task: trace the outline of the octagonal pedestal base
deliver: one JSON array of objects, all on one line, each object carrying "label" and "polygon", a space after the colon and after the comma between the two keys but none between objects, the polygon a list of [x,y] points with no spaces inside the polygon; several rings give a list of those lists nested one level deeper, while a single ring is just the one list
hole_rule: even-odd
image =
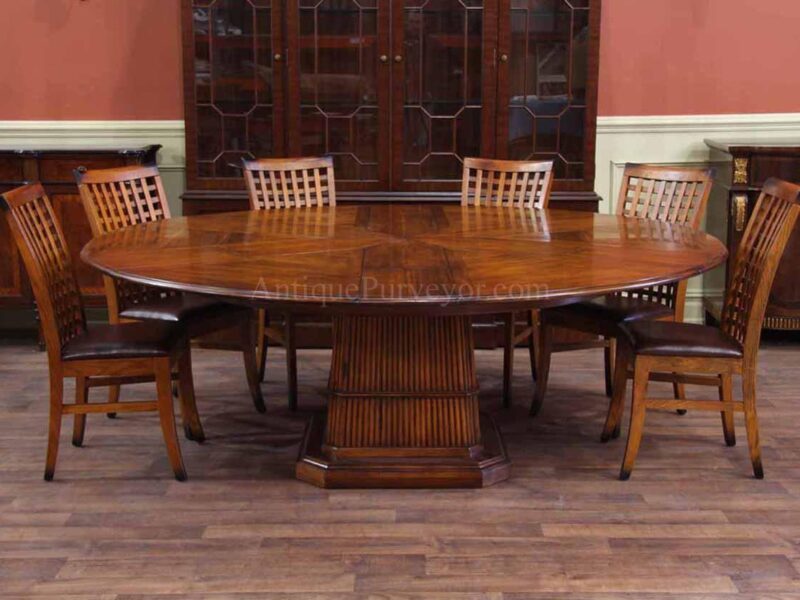
[{"label": "octagonal pedestal base", "polygon": [[510,476],[510,464],[500,433],[489,415],[481,413],[480,420],[483,447],[472,447],[461,457],[447,449],[395,448],[381,453],[371,452],[369,456],[358,456],[348,452],[341,456],[323,445],[326,415],[322,413],[314,416],[308,426],[296,468],[296,477],[300,480],[324,488],[476,488],[488,486],[506,479]]}]

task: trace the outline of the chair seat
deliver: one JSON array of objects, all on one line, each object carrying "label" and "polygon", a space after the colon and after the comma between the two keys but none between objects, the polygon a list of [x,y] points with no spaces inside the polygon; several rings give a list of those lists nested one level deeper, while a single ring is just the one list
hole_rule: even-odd
[{"label": "chair seat", "polygon": [[673,309],[663,304],[640,298],[617,295],[609,295],[557,308],[550,310],[560,312],[566,315],[579,315],[585,317],[619,323],[668,317],[673,315]]},{"label": "chair seat", "polygon": [[742,358],[743,350],[740,344],[726,335],[718,328],[704,325],[663,321],[638,321],[621,326],[622,337],[628,341],[637,355],[678,356],[720,358]]},{"label": "chair seat", "polygon": [[662,319],[673,315],[673,309],[666,305],[639,298],[616,295],[605,296],[543,311],[548,323],[599,335],[615,336],[620,325],[624,323],[633,322],[641,320]]},{"label": "chair seat", "polygon": [[212,298],[191,294],[179,294],[145,302],[131,306],[120,312],[120,317],[125,319],[162,321],[185,323],[189,321],[213,319],[221,315],[229,315],[234,312],[243,312],[251,310],[245,307],[235,305]]},{"label": "chair seat", "polygon": [[86,332],[64,344],[61,353],[63,361],[98,359],[151,358],[169,356],[184,337],[184,328],[172,323],[149,322],[151,323],[128,323],[116,325],[100,325],[89,328]]}]

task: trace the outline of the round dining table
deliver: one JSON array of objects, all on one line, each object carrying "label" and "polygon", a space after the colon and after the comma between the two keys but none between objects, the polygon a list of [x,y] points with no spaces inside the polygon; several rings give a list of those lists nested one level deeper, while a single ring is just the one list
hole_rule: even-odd
[{"label": "round dining table", "polygon": [[551,307],[622,290],[679,281],[711,269],[727,257],[722,242],[690,227],[658,221],[575,211],[434,204],[377,204],[239,212],[183,217],[142,224],[95,238],[82,249],[81,259],[112,277],[166,289],[214,296],[278,312],[330,314],[333,322],[333,346],[327,410],[310,418],[295,469],[298,479],[323,487],[481,487],[508,478],[511,465],[500,433],[490,416],[479,411],[471,316]]}]

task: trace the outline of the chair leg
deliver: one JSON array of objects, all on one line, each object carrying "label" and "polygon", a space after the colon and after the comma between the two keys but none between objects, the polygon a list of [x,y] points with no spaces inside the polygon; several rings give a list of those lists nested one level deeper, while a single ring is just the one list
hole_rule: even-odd
[{"label": "chair leg", "polygon": [[[84,438],[86,421],[87,414],[74,413],[73,426],[72,445],[76,447],[82,446]],[[86,404],[88,401],[88,394],[89,390],[86,377],[76,377],[75,400],[75,405]]]},{"label": "chair leg", "polygon": [[528,340],[529,357],[532,377],[535,383],[537,376],[537,362],[536,339],[539,319],[537,310],[528,311],[528,324],[531,328],[531,334]]},{"label": "chair leg", "polygon": [[[684,400],[686,399],[685,392],[685,384],[677,382],[673,382],[673,393],[675,399]],[[676,412],[679,415],[685,415],[688,411],[685,409],[677,409]]]},{"label": "chair leg", "polygon": [[613,379],[615,375],[614,362],[616,351],[616,341],[614,338],[604,337],[604,365],[605,387],[605,395],[610,398],[613,396]]},{"label": "chair leg", "polygon": [[645,402],[649,376],[649,371],[639,358],[634,358],[634,370],[633,393],[630,423],[626,448],[619,478],[624,481],[629,479],[640,447],[646,411]]},{"label": "chair leg", "polygon": [[157,403],[160,422],[168,456],[175,478],[179,481],[185,481],[187,476],[182,457],[175,423],[173,399],[171,389],[171,371],[169,359],[158,359],[154,361],[157,392]]},{"label": "chair leg", "polygon": [[[736,442],[735,432],[734,411],[731,409],[721,411],[721,417],[725,443],[730,447],[735,446]],[[733,402],[732,387],[732,376],[729,374],[722,374],[720,378],[719,397],[721,402]]]},{"label": "chair leg", "polygon": [[758,423],[755,404],[756,400],[756,375],[754,370],[746,370],[742,375],[743,395],[745,420],[748,441],[748,445],[751,461],[753,467],[754,475],[757,479],[763,479],[764,477],[759,438]]},{"label": "chair leg", "polygon": [[297,410],[298,402],[297,362],[296,349],[295,324],[292,314],[285,315],[285,345],[287,365],[288,401],[289,410],[293,412]]},{"label": "chair leg", "polygon": [[195,394],[193,384],[193,379],[191,359],[191,351],[188,344],[181,354],[177,361],[179,395],[182,419],[185,437],[189,440],[201,443],[205,441],[205,437],[201,422],[197,408]]},{"label": "chair leg", "polygon": [[259,368],[257,359],[256,346],[257,341],[254,337],[253,324],[251,319],[244,319],[240,327],[240,338],[246,375],[247,380],[254,406],[259,413],[266,413],[266,408],[261,391],[259,373]]},{"label": "chair leg", "polygon": [[611,439],[619,437],[620,433],[620,425],[624,411],[624,403],[628,377],[628,371],[630,360],[630,352],[625,344],[616,344],[616,350],[614,362],[614,378],[612,388],[613,393],[609,405],[607,416],[601,436],[601,441],[605,443]]},{"label": "chair leg", "polygon": [[259,382],[263,382],[265,377],[265,373],[269,342],[266,336],[266,328],[269,323],[269,317],[265,309],[258,309],[257,313],[258,317],[256,337],[257,351],[257,359],[259,367],[258,374]]},{"label": "chair leg", "polygon": [[50,405],[48,435],[48,440],[44,478],[47,482],[53,479],[57,459],[61,427],[63,400],[63,376],[59,373],[50,375]]},{"label": "chair leg", "polygon": [[512,383],[513,371],[514,342],[515,326],[515,317],[514,313],[508,313],[504,315],[504,327],[503,334],[504,341],[503,368],[503,408],[510,408],[512,401],[512,391],[511,387]]},{"label": "chair leg", "polygon": [[548,382],[552,348],[552,327],[544,323],[540,322],[538,329],[537,344],[539,363],[537,367],[537,378],[530,410],[530,415],[533,416],[537,415],[541,409],[544,399]]},{"label": "chair leg", "polygon": [[[108,403],[115,403],[119,402],[121,387],[120,385],[110,385],[109,388]],[[106,414],[107,418],[112,419],[117,417],[117,412],[110,412]]]}]

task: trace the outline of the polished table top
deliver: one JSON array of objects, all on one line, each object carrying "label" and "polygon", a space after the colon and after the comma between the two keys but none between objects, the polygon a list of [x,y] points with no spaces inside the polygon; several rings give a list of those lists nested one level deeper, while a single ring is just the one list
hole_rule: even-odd
[{"label": "polished table top", "polygon": [[418,204],[373,204],[301,209],[239,212],[176,218],[132,227],[92,240],[80,253],[84,261],[115,277],[167,288],[217,295],[252,303],[362,310],[395,309],[469,313],[492,312],[502,308],[544,307],[618,290],[679,280],[707,271],[725,260],[726,250],[719,240],[683,225],[575,211]]}]

